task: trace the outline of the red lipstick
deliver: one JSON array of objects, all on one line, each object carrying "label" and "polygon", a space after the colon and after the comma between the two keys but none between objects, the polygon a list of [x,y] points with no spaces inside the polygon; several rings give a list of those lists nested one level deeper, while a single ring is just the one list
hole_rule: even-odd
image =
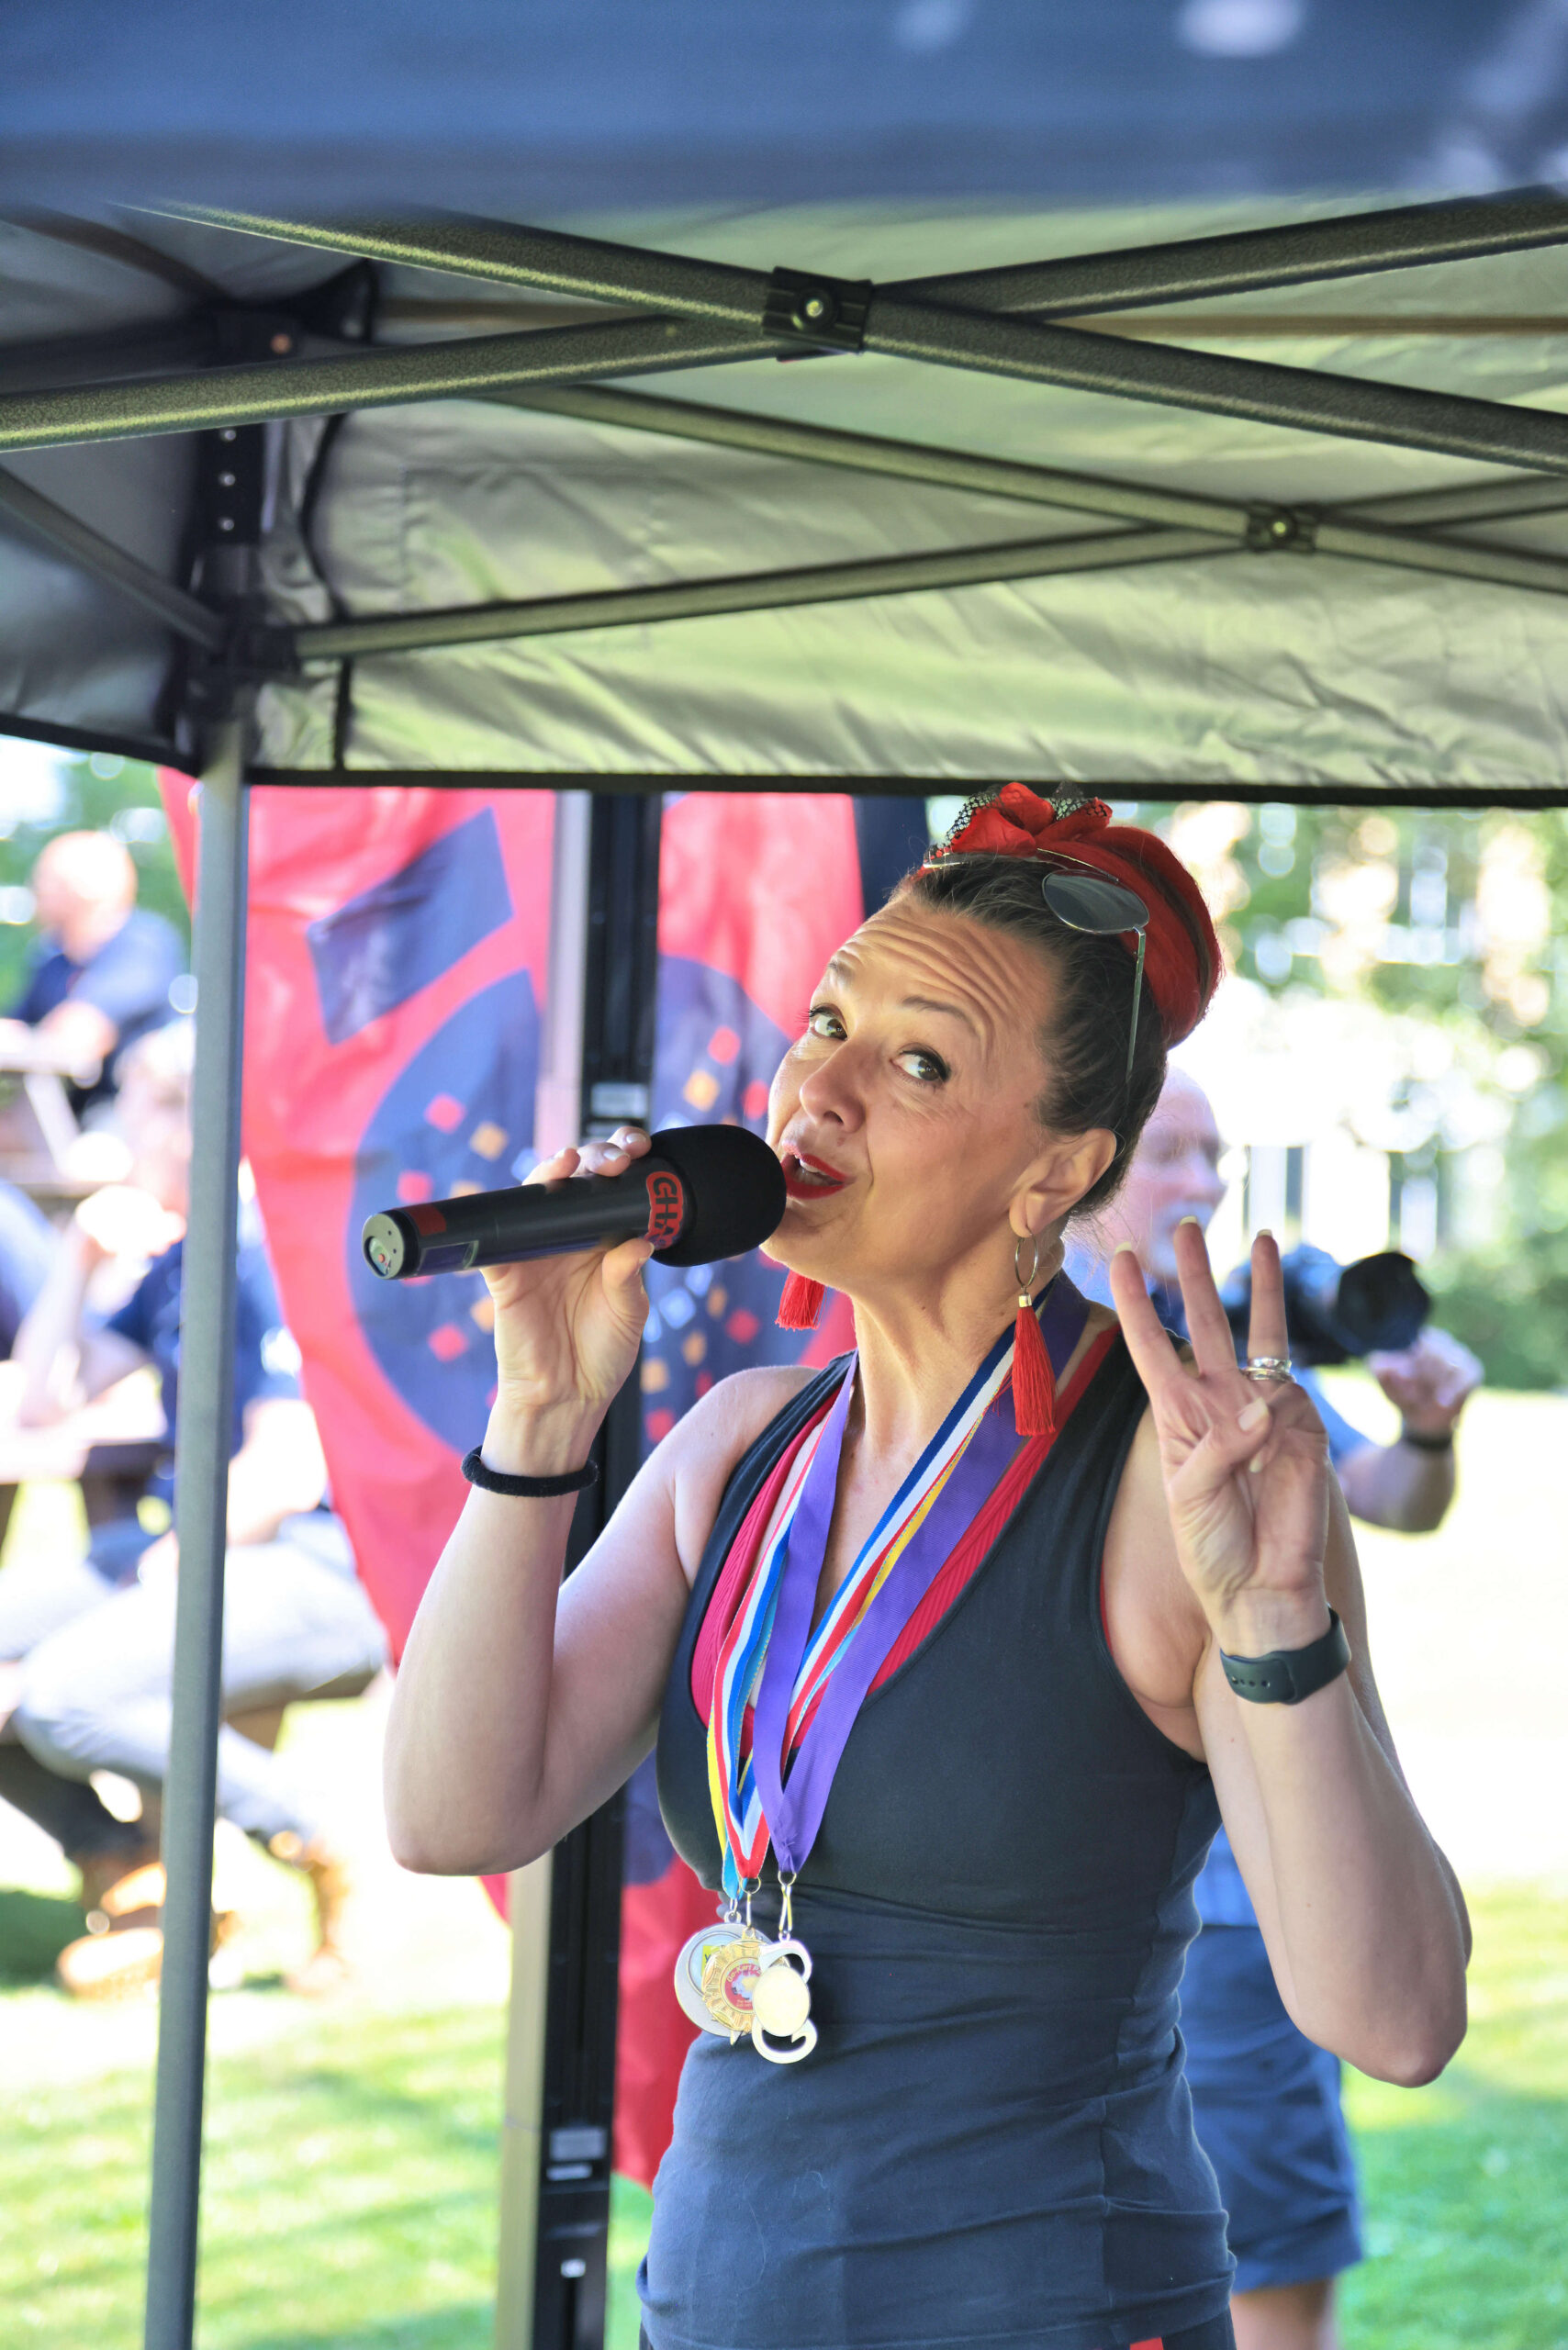
[{"label": "red lipstick", "polygon": [[808,1154],[786,1150],[781,1161],[787,1192],[791,1199],[802,1200],[825,1197],[845,1187],[849,1179],[827,1164]]}]

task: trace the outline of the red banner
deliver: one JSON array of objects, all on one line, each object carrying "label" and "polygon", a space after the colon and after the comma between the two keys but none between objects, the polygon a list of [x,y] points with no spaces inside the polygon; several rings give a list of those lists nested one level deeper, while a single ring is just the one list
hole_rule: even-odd
[{"label": "red banner", "polygon": [[[549,913],[553,799],[546,793],[272,788],[252,792],[243,1131],[286,1313],[304,1358],[304,1385],[319,1422],[334,1492],[373,1601],[399,1652],[422,1590],[465,1496],[457,1462],[484,1427],[495,1371],[481,1279],[384,1283],[363,1262],[358,1234],[374,1209],[514,1181],[531,1154]],[[171,776],[164,784],[172,821],[188,839],[187,782]]]},{"label": "red banner", "polygon": [[[374,1209],[507,1183],[531,1164],[548,934],[553,805],[549,793],[289,787],[255,789],[251,822],[244,1133],[286,1312],[299,1345],[333,1484],[367,1587],[398,1651],[465,1494],[457,1462],[484,1427],[494,1375],[487,1293],[479,1276],[383,1283],[363,1262],[358,1234]],[[764,1130],[768,1083],[829,955],[858,922],[862,900],[851,800],[836,797],[689,795],[666,798],[662,834],[657,1028],[651,1125],[736,1121]],[[712,1906],[664,1840],[645,1771],[629,1796],[616,2165],[648,2181],[667,2140],[677,2075],[691,2033],[669,1987],[675,1951]],[[808,1341],[774,1325],[782,1273],[757,1255],[711,1268],[650,1267],[651,1315],[641,1370],[645,1440],[652,1445],[715,1379],[756,1361],[825,1360],[853,1340],[841,1299]],[[163,795],[188,887],[193,834],[189,779],[166,774]]]}]

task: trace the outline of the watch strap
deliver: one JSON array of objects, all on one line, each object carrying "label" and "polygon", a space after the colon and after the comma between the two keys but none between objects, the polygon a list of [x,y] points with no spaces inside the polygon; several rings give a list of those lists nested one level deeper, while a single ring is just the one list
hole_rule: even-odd
[{"label": "watch strap", "polygon": [[464,1458],[461,1471],[467,1481],[477,1488],[510,1497],[529,1498],[554,1498],[579,1492],[598,1483],[599,1472],[597,1463],[591,1457],[578,1469],[557,1475],[539,1477],[514,1475],[491,1470],[482,1461],[481,1447],[476,1445]]},{"label": "watch strap", "polygon": [[1239,1697],[1253,1703],[1298,1703],[1332,1681],[1347,1669],[1350,1661],[1350,1647],[1338,1614],[1330,1607],[1328,1630],[1316,1640],[1296,1650],[1271,1651],[1257,1657],[1235,1657],[1221,1651],[1221,1662],[1228,1684]]},{"label": "watch strap", "polygon": [[1452,1429],[1441,1432],[1428,1432],[1417,1431],[1402,1425],[1398,1441],[1417,1450],[1434,1455],[1450,1453],[1454,1449],[1454,1435]]}]

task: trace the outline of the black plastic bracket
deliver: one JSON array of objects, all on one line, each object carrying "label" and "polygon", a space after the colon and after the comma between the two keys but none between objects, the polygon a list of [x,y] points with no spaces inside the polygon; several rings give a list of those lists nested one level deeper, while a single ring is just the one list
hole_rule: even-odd
[{"label": "black plastic bracket", "polygon": [[871,281],[846,281],[778,267],[772,272],[763,323],[766,333],[801,341],[814,351],[860,351],[863,347],[874,289]]},{"label": "black plastic bracket", "polygon": [[1318,516],[1310,509],[1269,507],[1253,509],[1249,511],[1244,544],[1248,552],[1310,554],[1316,551]]}]

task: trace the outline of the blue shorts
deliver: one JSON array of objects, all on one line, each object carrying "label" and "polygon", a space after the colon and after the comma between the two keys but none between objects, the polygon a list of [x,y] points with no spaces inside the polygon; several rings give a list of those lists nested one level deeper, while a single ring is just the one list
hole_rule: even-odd
[{"label": "blue shorts", "polygon": [[1335,2275],[1362,2258],[1355,2167],[1340,2105],[1338,2060],[1306,2040],[1289,2019],[1276,1990],[1261,1934],[1255,1926],[1206,1926],[1188,1953],[1182,1990],[1182,2022],[1197,2135],[1216,2173],[1237,2267],[1236,2291],[1302,2282]]}]

